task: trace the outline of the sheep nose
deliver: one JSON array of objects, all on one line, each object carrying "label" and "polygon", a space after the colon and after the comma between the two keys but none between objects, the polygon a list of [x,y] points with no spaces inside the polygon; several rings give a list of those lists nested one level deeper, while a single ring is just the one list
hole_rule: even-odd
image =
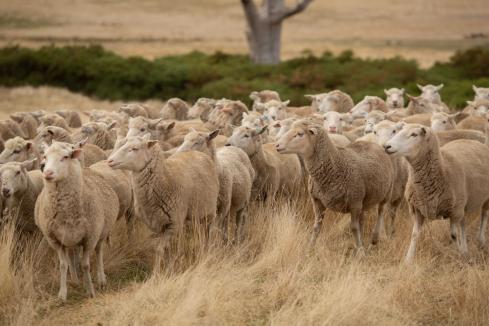
[{"label": "sheep nose", "polygon": [[382,146],[384,147],[385,152],[389,154],[390,153],[391,145],[384,144],[386,145]]},{"label": "sheep nose", "polygon": [[54,174],[55,173],[51,170],[46,170],[45,169],[44,174],[45,179],[49,180],[52,179],[52,178]]},{"label": "sheep nose", "polygon": [[6,188],[2,188],[2,193],[4,197],[8,198],[10,195],[10,189]]}]

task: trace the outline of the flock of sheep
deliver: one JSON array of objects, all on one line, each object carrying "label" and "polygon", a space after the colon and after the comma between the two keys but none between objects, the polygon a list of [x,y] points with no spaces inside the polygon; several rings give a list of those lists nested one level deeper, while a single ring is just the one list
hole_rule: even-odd
[{"label": "flock of sheep", "polygon": [[90,256],[96,252],[97,284],[102,287],[106,284],[103,248],[117,220],[124,219],[130,237],[135,216],[155,234],[157,240],[154,272],[160,269],[161,261],[173,238],[191,222],[227,242],[240,241],[245,235],[243,229],[250,201],[270,201],[281,195],[293,199],[307,189],[314,209],[315,219],[311,244],[316,242],[326,209],[351,215],[351,228],[357,253],[363,254],[362,224],[366,210],[374,207],[377,216],[371,243],[378,243],[387,216],[387,234],[393,235],[397,211],[403,200],[407,202],[414,224],[406,261],[414,260],[417,241],[424,219],[449,218],[452,239],[456,241],[461,254],[467,254],[465,218],[476,213],[480,215],[479,243],[485,245],[485,231],[489,210],[489,146],[488,142],[489,88],[474,88],[476,98],[462,111],[453,114],[441,100],[439,92],[443,85],[418,86],[423,94],[417,97],[409,96],[409,105],[404,105],[404,89],[385,90],[386,100],[369,95],[355,105],[350,96],[338,90],[315,95],[305,95],[313,102],[307,107],[290,107],[273,91],[252,92],[250,98],[254,101],[252,111],[238,100],[200,98],[192,107],[178,98],[169,99],[161,110],[137,104],[124,105],[117,111],[87,111],[89,122],[83,124],[78,111],[60,111],[52,113],[44,111],[15,113],[7,120],[0,121],[0,165],[2,221],[14,221],[18,234],[26,235],[41,231],[48,244],[58,253],[60,268],[60,288],[58,296],[63,302],[67,297],[67,272],[75,282],[81,269],[85,286],[90,296],[95,294],[90,272]]}]

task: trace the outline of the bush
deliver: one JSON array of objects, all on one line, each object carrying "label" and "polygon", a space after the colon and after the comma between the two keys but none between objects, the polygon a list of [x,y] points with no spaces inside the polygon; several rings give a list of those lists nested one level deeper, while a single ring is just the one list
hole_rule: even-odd
[{"label": "bush", "polygon": [[383,88],[403,87],[413,94],[418,94],[416,83],[446,84],[442,94],[444,100],[452,106],[463,107],[466,100],[472,97],[471,84],[487,85],[489,80],[489,49],[480,47],[456,53],[448,63],[438,63],[429,69],[420,69],[416,62],[398,57],[390,59],[362,59],[355,57],[353,51],[346,51],[336,56],[328,52],[318,57],[307,51],[300,57],[283,62],[277,66],[253,65],[245,55],[232,55],[219,52],[209,55],[198,52],[192,52],[185,55],[162,57],[152,61],[137,57],[123,58],[98,46],[76,46],[62,47],[48,46],[36,50],[19,47],[0,48],[0,84],[6,86],[37,85],[49,85],[65,87],[72,91],[111,100],[141,100],[151,98],[166,99],[172,97],[179,97],[192,101],[202,96],[220,98],[224,97],[239,99],[246,103],[250,103],[248,96],[252,90],[271,89],[278,90],[284,99],[290,99],[294,105],[303,105],[308,103],[303,95],[322,92],[333,89],[340,89],[350,93],[356,102],[366,95],[384,96]]}]

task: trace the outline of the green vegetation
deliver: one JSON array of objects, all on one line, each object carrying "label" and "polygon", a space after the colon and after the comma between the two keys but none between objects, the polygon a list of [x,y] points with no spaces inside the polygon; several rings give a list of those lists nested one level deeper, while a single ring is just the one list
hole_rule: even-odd
[{"label": "green vegetation", "polygon": [[307,104],[304,94],[322,92],[336,88],[346,91],[357,101],[367,94],[383,96],[383,88],[404,87],[409,93],[418,94],[416,83],[445,83],[445,88],[441,91],[443,99],[451,106],[464,107],[465,101],[473,97],[472,84],[488,87],[489,83],[489,48],[479,47],[456,53],[448,63],[438,63],[428,69],[420,69],[416,62],[398,57],[390,59],[361,59],[354,56],[353,52],[346,51],[336,56],[328,52],[318,57],[306,52],[302,57],[285,61],[276,66],[259,66],[251,64],[246,55],[231,55],[218,52],[211,55],[195,52],[184,55],[162,57],[152,61],[137,57],[123,58],[98,46],[80,47],[60,47],[48,46],[36,50],[19,47],[8,47],[0,49],[0,85],[9,86],[32,85],[48,85],[65,87],[70,90],[105,99],[141,100],[151,98],[166,99],[172,97],[180,97],[187,100],[194,100],[200,97],[237,98],[249,104],[248,94],[253,90],[272,89],[279,91],[283,99],[291,99],[294,105]]}]

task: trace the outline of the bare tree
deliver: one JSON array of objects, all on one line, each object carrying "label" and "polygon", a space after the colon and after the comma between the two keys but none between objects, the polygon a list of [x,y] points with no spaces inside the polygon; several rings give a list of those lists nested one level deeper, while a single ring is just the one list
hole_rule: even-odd
[{"label": "bare tree", "polygon": [[276,64],[280,62],[281,34],[282,22],[286,19],[305,10],[312,0],[299,0],[295,6],[291,7],[286,6],[283,0],[263,0],[259,9],[253,0],[241,0],[242,5],[245,13],[248,27],[246,34],[250,50],[250,55],[254,63],[267,64]]}]

